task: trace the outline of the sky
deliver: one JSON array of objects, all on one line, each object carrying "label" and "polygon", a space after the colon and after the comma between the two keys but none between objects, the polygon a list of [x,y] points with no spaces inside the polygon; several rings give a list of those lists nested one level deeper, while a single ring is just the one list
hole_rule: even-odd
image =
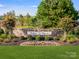
[{"label": "sky", "polygon": [[[21,15],[19,14],[26,15],[28,13],[33,16],[36,15],[38,5],[40,4],[41,0],[0,0],[0,15],[2,15],[7,12],[10,11],[15,10],[16,14],[17,15]],[[73,3],[76,10],[79,10],[79,0],[72,0]]]}]

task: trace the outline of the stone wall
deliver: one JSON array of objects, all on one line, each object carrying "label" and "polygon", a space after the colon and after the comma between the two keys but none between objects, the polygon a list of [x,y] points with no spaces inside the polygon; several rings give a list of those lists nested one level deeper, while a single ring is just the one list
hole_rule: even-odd
[{"label": "stone wall", "polygon": [[[46,36],[51,36],[55,37],[60,36],[64,34],[64,31],[61,29],[56,29],[50,30],[50,31],[45,29],[44,31],[44,28],[41,32],[41,30],[30,29],[24,28],[25,29],[21,28],[23,29],[20,28],[16,28],[18,29],[14,29],[13,32],[17,37],[21,37],[22,36],[27,37],[28,35],[33,36],[35,36],[39,34],[41,37],[42,35],[44,36],[48,35]],[[29,35],[29,33],[30,33],[30,34]],[[47,35],[47,33],[48,33],[48,34]]]}]

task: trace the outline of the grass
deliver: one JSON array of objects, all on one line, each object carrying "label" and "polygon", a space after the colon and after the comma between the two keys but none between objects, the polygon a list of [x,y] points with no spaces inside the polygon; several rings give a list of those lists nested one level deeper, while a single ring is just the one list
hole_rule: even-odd
[{"label": "grass", "polygon": [[28,46],[24,47],[20,46],[5,46],[7,47],[3,46],[0,46],[0,59],[79,59],[79,46]]}]

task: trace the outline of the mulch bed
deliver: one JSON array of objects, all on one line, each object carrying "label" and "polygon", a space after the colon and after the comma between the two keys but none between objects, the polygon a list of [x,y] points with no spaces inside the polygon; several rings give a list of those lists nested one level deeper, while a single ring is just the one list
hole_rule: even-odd
[{"label": "mulch bed", "polygon": [[33,46],[31,45],[36,46],[48,46],[52,45],[55,46],[59,46],[64,45],[64,42],[60,42],[52,41],[25,41],[27,42],[23,42],[19,45],[22,46]]},{"label": "mulch bed", "polygon": [[0,46],[57,46],[70,45],[79,45],[79,41],[78,41],[71,43],[58,41],[32,41],[20,40],[21,41],[10,42],[6,43],[4,42],[0,42]]},{"label": "mulch bed", "polygon": [[74,46],[79,45],[79,41],[76,41],[71,43],[59,41],[26,41],[21,43],[20,42],[20,46],[59,46],[70,45]]}]

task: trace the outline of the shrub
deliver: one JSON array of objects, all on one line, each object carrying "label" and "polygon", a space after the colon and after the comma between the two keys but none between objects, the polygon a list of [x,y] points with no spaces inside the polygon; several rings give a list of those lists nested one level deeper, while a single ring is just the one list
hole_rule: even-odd
[{"label": "shrub", "polygon": [[44,36],[40,36],[40,40],[43,41],[45,40],[45,37]]},{"label": "shrub", "polygon": [[35,36],[35,40],[38,41],[40,41],[40,36]]},{"label": "shrub", "polygon": [[49,37],[49,40],[54,40],[54,38],[53,37]]},{"label": "shrub", "polygon": [[77,38],[73,35],[67,35],[67,36],[66,38],[67,42],[71,43],[77,40]]},{"label": "shrub", "polygon": [[75,27],[77,28],[73,28],[75,29],[69,33],[72,34],[76,36],[78,39],[79,37],[79,27]]},{"label": "shrub", "polygon": [[3,42],[4,39],[0,38],[0,42]]},{"label": "shrub", "polygon": [[13,34],[12,33],[11,38],[18,38]]},{"label": "shrub", "polygon": [[15,42],[17,42],[21,40],[22,39],[16,38],[15,38],[10,41]]},{"label": "shrub", "polygon": [[57,36],[59,37],[53,37],[53,40],[60,41],[62,38],[62,36]]},{"label": "shrub", "polygon": [[0,27],[0,35],[3,34],[4,34],[3,28],[2,30]]},{"label": "shrub", "polygon": [[32,40],[35,40],[35,37],[32,37]]},{"label": "shrub", "polygon": [[27,39],[28,40],[32,40],[32,36],[28,36]]},{"label": "shrub", "polygon": [[12,41],[9,39],[4,39],[3,42],[8,43]]},{"label": "shrub", "polygon": [[13,37],[11,35],[7,35],[7,39],[11,39]]},{"label": "shrub", "polygon": [[1,34],[0,37],[0,42],[4,42],[2,41],[7,42],[8,42],[14,38],[16,37],[13,35]]},{"label": "shrub", "polygon": [[6,34],[2,34],[1,33],[0,38],[5,39],[7,38],[7,35]]},{"label": "shrub", "polygon": [[24,36],[22,36],[18,38],[21,40],[25,40]]},{"label": "shrub", "polygon": [[45,40],[48,41],[49,39],[49,37],[47,36],[45,36]]}]

